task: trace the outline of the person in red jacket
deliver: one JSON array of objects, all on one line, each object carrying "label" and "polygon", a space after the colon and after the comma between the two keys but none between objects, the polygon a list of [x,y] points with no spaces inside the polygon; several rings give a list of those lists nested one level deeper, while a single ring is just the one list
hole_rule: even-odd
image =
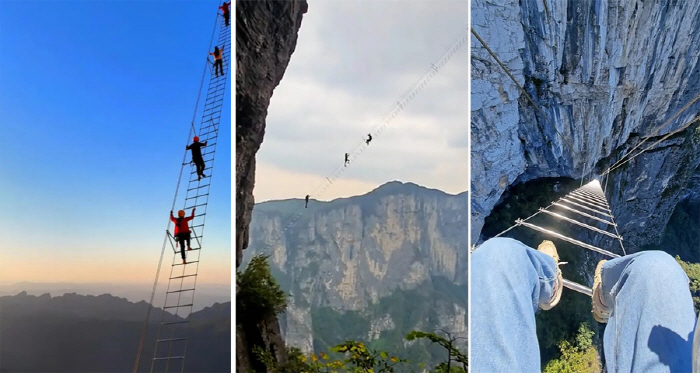
[{"label": "person in red jacket", "polygon": [[222,6],[218,8],[223,11],[223,17],[225,21],[225,24],[228,28],[230,25],[230,2],[224,2]]},{"label": "person in red jacket", "polygon": [[185,210],[178,210],[178,218],[174,218],[173,211],[170,211],[170,219],[175,225],[174,232],[176,239],[180,243],[182,260],[183,260],[183,264],[186,264],[185,245],[185,240],[187,244],[187,250],[191,250],[190,243],[191,236],[191,232],[189,228],[188,222],[194,218],[196,208],[192,208],[192,212],[190,217],[185,217]]}]

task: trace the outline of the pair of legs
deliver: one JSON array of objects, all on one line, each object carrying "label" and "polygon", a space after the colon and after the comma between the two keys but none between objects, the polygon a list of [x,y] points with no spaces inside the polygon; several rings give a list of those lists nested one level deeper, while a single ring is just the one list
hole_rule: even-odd
[{"label": "pair of legs", "polygon": [[[608,372],[691,372],[692,344],[696,318],[687,278],[683,270],[670,255],[660,251],[646,251],[606,261],[603,265],[601,288],[605,304],[611,311],[603,338],[604,352]],[[540,304],[550,300],[557,285],[557,268],[553,258],[510,238],[495,238],[487,241],[471,254],[471,309],[470,322],[471,336],[470,371],[475,373],[490,372],[541,372],[540,352],[536,334],[535,316]]]},{"label": "pair of legs", "polygon": [[214,65],[215,73],[217,78],[219,75],[219,71],[222,76],[224,75],[223,66],[223,60],[221,59],[216,59]]},{"label": "pair of legs", "polygon": [[190,242],[191,238],[191,234],[189,232],[185,233],[178,233],[177,235],[177,239],[180,244],[181,251],[181,255],[183,262],[186,260],[185,247],[185,243],[188,250],[191,250]]},{"label": "pair of legs", "polygon": [[223,19],[224,17],[226,27],[229,27],[230,25],[230,12],[223,12]]},{"label": "pair of legs", "polygon": [[195,163],[196,169],[198,176],[198,180],[202,180],[200,179],[206,177],[203,172],[205,168],[205,163],[203,159],[201,158],[193,158],[193,162]]}]

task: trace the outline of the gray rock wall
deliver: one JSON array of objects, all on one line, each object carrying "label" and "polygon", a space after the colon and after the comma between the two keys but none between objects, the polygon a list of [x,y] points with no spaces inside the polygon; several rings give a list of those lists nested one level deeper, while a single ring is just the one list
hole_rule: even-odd
[{"label": "gray rock wall", "polygon": [[[637,135],[646,136],[699,94],[700,22],[700,2],[602,1],[571,1],[503,0],[472,3],[472,26],[528,92],[544,115],[534,108],[478,41],[472,36],[472,236],[478,238],[485,219],[508,185],[540,177],[563,176],[577,178],[599,172],[618,158],[638,140]],[[664,142],[661,150],[636,158],[629,167],[614,174],[607,187],[613,190],[623,190],[622,196],[608,196],[623,230],[635,244],[655,239],[655,234],[645,234],[643,230],[662,231],[682,191],[676,185],[686,185],[699,156],[693,140],[687,139]],[[698,113],[700,105],[696,102],[661,131],[663,135],[679,128]],[[646,201],[642,205],[627,201],[635,196]]]}]

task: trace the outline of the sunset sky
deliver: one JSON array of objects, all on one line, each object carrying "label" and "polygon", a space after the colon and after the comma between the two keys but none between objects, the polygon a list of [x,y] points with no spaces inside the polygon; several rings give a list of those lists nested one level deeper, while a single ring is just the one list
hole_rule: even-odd
[{"label": "sunset sky", "polygon": [[[150,283],[154,279],[168,218],[197,97],[219,1],[0,1],[0,131],[3,144],[0,148],[0,214],[2,260],[0,282],[119,282]],[[225,100],[206,224],[199,281],[203,283],[230,283],[231,217],[231,94]],[[173,252],[169,248],[163,263],[169,270]]]}]

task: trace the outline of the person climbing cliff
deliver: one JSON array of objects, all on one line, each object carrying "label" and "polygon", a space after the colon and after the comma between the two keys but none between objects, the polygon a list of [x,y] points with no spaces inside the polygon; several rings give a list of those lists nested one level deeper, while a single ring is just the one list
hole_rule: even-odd
[{"label": "person climbing cliff", "polygon": [[369,145],[369,144],[372,140],[372,138],[371,134],[366,135],[369,137],[366,140],[366,144]]},{"label": "person climbing cliff", "polygon": [[[592,314],[596,321],[608,324],[602,340],[608,372],[691,372],[691,366],[698,366],[698,327],[687,276],[673,257],[662,251],[642,251],[633,254],[599,262],[595,270],[592,291]],[[543,241],[536,250],[514,239],[498,237],[487,240],[471,255],[471,286],[472,291],[470,324],[472,344],[470,358],[470,372],[542,372],[536,330],[535,313],[541,310],[550,310],[559,303],[564,286],[557,249],[552,241]],[[696,340],[692,340],[694,329]]]},{"label": "person climbing cliff", "polygon": [[345,168],[349,163],[350,162],[349,160],[349,153],[345,153],[344,164]]},{"label": "person climbing cliff", "polygon": [[194,218],[196,208],[192,208],[192,212],[190,217],[185,217],[185,210],[178,210],[178,216],[176,219],[173,215],[173,211],[170,211],[170,219],[175,225],[174,231],[174,235],[176,238],[176,242],[179,242],[181,250],[180,249],[183,264],[186,264],[185,242],[187,246],[187,250],[191,250],[190,242],[191,238],[191,233],[188,222]]},{"label": "person climbing cliff", "polygon": [[194,135],[193,139],[193,143],[187,146],[186,145],[186,150],[191,150],[192,162],[195,163],[198,176],[198,181],[207,176],[203,172],[205,168],[205,163],[201,152],[201,148],[207,145],[207,141],[200,143],[198,137]]}]

